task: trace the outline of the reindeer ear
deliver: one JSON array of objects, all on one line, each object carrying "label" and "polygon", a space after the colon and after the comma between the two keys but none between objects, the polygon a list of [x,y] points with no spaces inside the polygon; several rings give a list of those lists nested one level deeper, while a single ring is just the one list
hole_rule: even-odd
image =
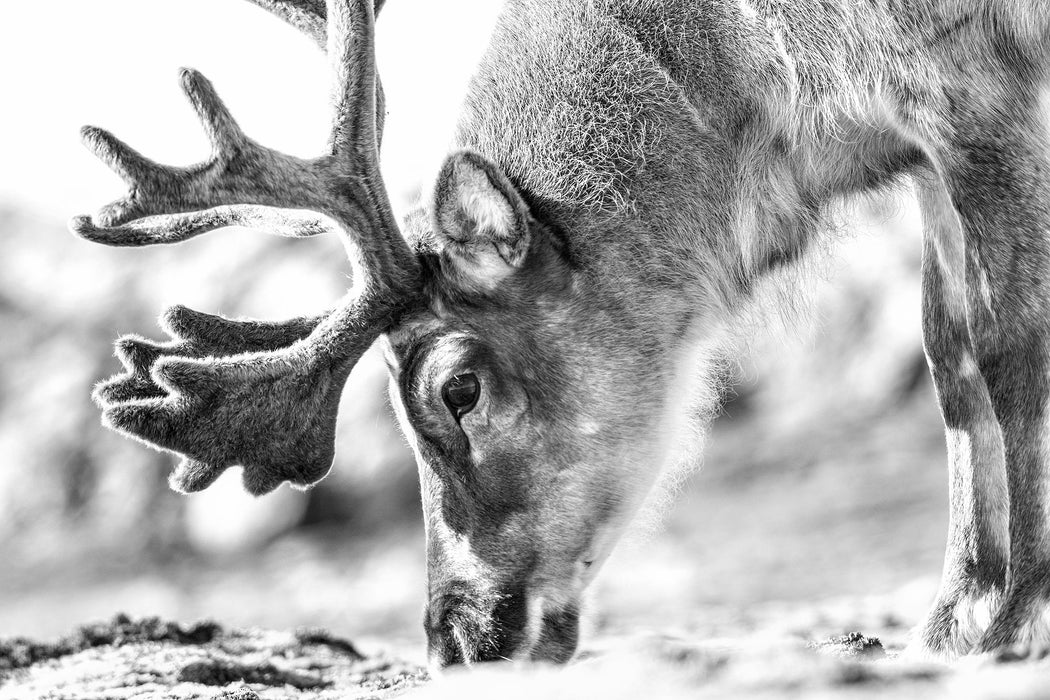
[{"label": "reindeer ear", "polygon": [[490,286],[523,265],[531,243],[530,226],[532,219],[526,204],[515,187],[497,166],[475,152],[461,151],[449,156],[441,170],[436,187],[434,204],[435,228],[443,253],[461,272]]}]

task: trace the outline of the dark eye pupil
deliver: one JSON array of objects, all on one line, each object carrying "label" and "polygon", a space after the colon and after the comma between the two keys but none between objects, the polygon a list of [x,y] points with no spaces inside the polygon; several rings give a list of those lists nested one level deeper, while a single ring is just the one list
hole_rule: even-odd
[{"label": "dark eye pupil", "polygon": [[480,383],[475,374],[465,374],[452,377],[445,385],[443,391],[443,399],[456,417],[462,416],[474,407],[480,394]]}]

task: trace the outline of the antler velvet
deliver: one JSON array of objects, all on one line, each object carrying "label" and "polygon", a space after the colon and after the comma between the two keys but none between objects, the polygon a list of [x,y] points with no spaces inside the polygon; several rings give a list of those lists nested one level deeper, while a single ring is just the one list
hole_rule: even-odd
[{"label": "antler velvet", "polygon": [[419,265],[398,230],[378,168],[377,79],[374,64],[374,12],[370,0],[328,0],[324,6],[313,0],[254,0],[326,44],[333,71],[333,123],[328,152],[312,161],[294,158],[255,143],[242,132],[209,82],[196,71],[183,70],[182,85],[211,140],[212,156],[205,162],[185,169],[156,164],[100,128],[84,128],[84,142],[129,185],[129,193],[91,216],[74,217],[69,226],[79,236],[111,246],[138,246],[181,241],[229,225],[260,227],[285,236],[306,236],[332,230],[342,231],[354,271],[354,286],[337,308],[326,315],[276,323],[226,319],[177,306],[160,319],[171,340],[160,344],[133,335],[118,339],[115,350],[128,371],[100,384],[93,395],[103,409],[103,424],[148,444],[184,456],[170,480],[174,489],[187,492],[205,489],[229,466],[242,465],[245,488],[255,495],[270,492],[284,481],[306,487],[326,475],[334,458],[334,432],[340,394],[350,370],[373,341],[419,299]]}]

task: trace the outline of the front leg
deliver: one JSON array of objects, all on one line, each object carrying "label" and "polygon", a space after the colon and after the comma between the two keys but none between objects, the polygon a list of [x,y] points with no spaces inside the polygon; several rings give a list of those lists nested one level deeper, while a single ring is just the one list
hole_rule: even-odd
[{"label": "front leg", "polygon": [[961,223],[965,241],[967,306],[977,368],[988,392],[1001,433],[1009,499],[1009,563],[1002,600],[974,651],[995,652],[1010,650],[1016,645],[1039,648],[1048,642],[1045,617],[1050,601],[1050,348],[1050,205],[1050,146],[1047,137],[1043,90],[1026,76],[996,75],[989,80],[987,95],[976,101],[964,88],[952,97],[950,117],[954,127],[943,157],[945,181]]},{"label": "front leg", "polygon": [[949,474],[949,531],[941,584],[936,600],[917,638],[920,654],[950,659],[970,652],[978,642],[1003,593],[1009,557],[1009,501],[1002,435],[987,385],[978,368],[976,350],[970,333],[966,297],[966,255],[961,223],[939,174],[930,172],[917,181],[924,223],[923,281],[922,286],[924,344],[946,430]]}]

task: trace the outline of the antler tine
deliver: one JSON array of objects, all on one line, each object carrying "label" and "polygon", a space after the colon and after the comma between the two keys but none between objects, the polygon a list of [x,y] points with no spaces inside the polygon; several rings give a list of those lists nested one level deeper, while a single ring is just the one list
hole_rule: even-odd
[{"label": "antler tine", "polygon": [[[325,156],[305,162],[262,147],[244,136],[210,85],[200,74],[184,74],[183,84],[212,141],[214,153],[206,164],[182,169],[154,164],[114,139],[96,135],[103,156],[129,175],[131,192],[100,227],[84,216],[74,220],[73,228],[87,237],[113,245],[138,245],[178,241],[229,224],[265,225],[287,235],[308,235],[332,224],[342,229],[355,274],[353,287],[338,309],[325,316],[268,325],[176,310],[163,322],[174,341],[157,344],[131,335],[118,342],[117,352],[127,371],[96,389],[106,425],[155,447],[184,455],[170,482],[179,491],[205,489],[227,466],[242,465],[245,488],[256,495],[270,491],[286,480],[305,488],[326,475],[334,458],[335,421],[343,383],[362,354],[413,305],[420,303],[422,282],[418,260],[399,233],[378,164],[377,85],[374,56],[374,12],[371,0],[327,0],[328,44],[336,82],[331,149]],[[288,0],[288,7],[315,7],[314,2]]]},{"label": "antler tine", "polygon": [[83,126],[80,133],[82,141],[88,149],[129,186],[133,186],[140,180],[152,174],[157,174],[162,170],[162,166],[144,156],[108,131],[94,126]]},{"label": "antler tine", "polygon": [[254,4],[270,12],[301,31],[316,42],[323,50],[326,46],[326,21],[325,0],[248,0]]},{"label": "antler tine", "polygon": [[213,159],[221,161],[227,160],[238,153],[241,148],[248,144],[247,138],[209,80],[198,71],[184,68],[180,70],[180,83],[206,133],[212,148]]},{"label": "antler tine", "polygon": [[[310,37],[323,51],[328,48],[328,35],[326,22],[327,12],[325,0],[248,0],[254,4],[270,12]],[[381,143],[385,113],[385,98],[380,78],[377,73],[375,77],[376,88],[376,124],[377,141]],[[374,17],[378,17],[386,0],[374,0]]]},{"label": "antler tine", "polygon": [[156,343],[136,335],[123,336],[115,342],[115,353],[125,368],[125,373],[114,376],[98,384],[92,396],[102,408],[124,402],[163,397],[168,393],[154,381],[151,375],[152,366],[162,357],[203,358],[213,356],[228,356],[251,352],[263,352],[279,350],[307,337],[327,315],[291,319],[283,322],[271,322],[248,320],[233,320],[192,310],[178,305],[168,309],[160,318],[160,324],[173,340],[165,343]]},{"label": "antler tine", "polygon": [[377,162],[375,122],[375,94],[374,17],[370,3],[339,0],[327,0],[330,29],[328,36],[328,55],[332,66],[333,88],[333,122],[329,146],[333,154],[348,158],[367,168]]},{"label": "antler tine", "polygon": [[[260,207],[242,211],[232,207],[251,205],[304,210],[328,214],[347,208],[331,201],[329,184],[345,175],[346,163],[358,163],[358,172],[378,172],[378,143],[383,121],[383,96],[374,67],[373,36],[374,19],[368,4],[335,2],[335,12],[319,11],[317,0],[265,0],[266,9],[319,19],[331,14],[334,20],[329,41],[336,86],[333,142],[340,158],[304,161],[264,147],[247,138],[211,84],[200,72],[182,68],[180,82],[211,142],[212,154],[208,161],[188,168],[165,166],[148,159],[110,133],[92,126],[82,129],[83,142],[127,183],[130,193],[100,209],[93,219],[83,215],[70,220],[70,230],[90,240],[114,246],[137,246],[184,241],[202,233],[232,225],[260,225],[274,229],[281,235],[307,236],[331,230],[331,223],[319,214],[290,218]],[[386,192],[380,187],[367,187],[369,203],[381,204]],[[162,214],[163,218],[126,227],[129,222]],[[383,214],[388,227],[393,217]],[[377,208],[388,212],[389,204]],[[357,226],[361,217],[352,217]]]},{"label": "antler tine", "polygon": [[[270,12],[301,31],[316,42],[322,49],[326,49],[326,37],[327,33],[325,0],[248,0],[254,4]],[[374,16],[378,16],[386,0],[375,0],[374,7]]]},{"label": "antler tine", "polygon": [[273,234],[288,237],[307,237],[331,231],[331,225],[323,218],[312,212],[253,205],[230,205],[170,216],[155,216],[136,220],[121,226],[109,227],[97,227],[88,216],[77,216],[71,220],[70,227],[79,235],[87,240],[117,247],[133,247],[181,242],[211,231],[232,226],[239,226],[256,229],[264,229]]},{"label": "antler tine", "polygon": [[379,282],[382,288],[403,288],[406,280],[394,281],[399,277],[407,277],[410,287],[417,273],[417,260],[401,236],[388,197],[379,167],[378,155],[379,141],[376,106],[379,96],[374,51],[374,9],[369,0],[326,0],[329,21],[328,52],[333,74],[333,121],[329,146],[332,161],[337,169],[346,173],[345,181],[349,186],[346,201],[348,206],[339,218],[347,225],[355,244],[348,251],[361,283]]},{"label": "antler tine", "polygon": [[[115,246],[134,246],[176,242],[228,225],[258,224],[271,225],[282,235],[311,235],[332,229],[331,223],[321,215],[331,208],[326,186],[331,177],[330,169],[315,161],[306,161],[263,147],[246,137],[208,80],[194,69],[181,69],[180,81],[212,144],[212,155],[207,161],[187,168],[162,165],[146,158],[105,130],[86,126],[81,133],[86,145],[128,183],[130,193],[100,209],[93,219],[82,215],[70,220],[71,231],[91,240]],[[315,213],[292,216],[279,213],[279,209],[309,210]],[[288,227],[293,224],[300,227],[293,232]]]}]

